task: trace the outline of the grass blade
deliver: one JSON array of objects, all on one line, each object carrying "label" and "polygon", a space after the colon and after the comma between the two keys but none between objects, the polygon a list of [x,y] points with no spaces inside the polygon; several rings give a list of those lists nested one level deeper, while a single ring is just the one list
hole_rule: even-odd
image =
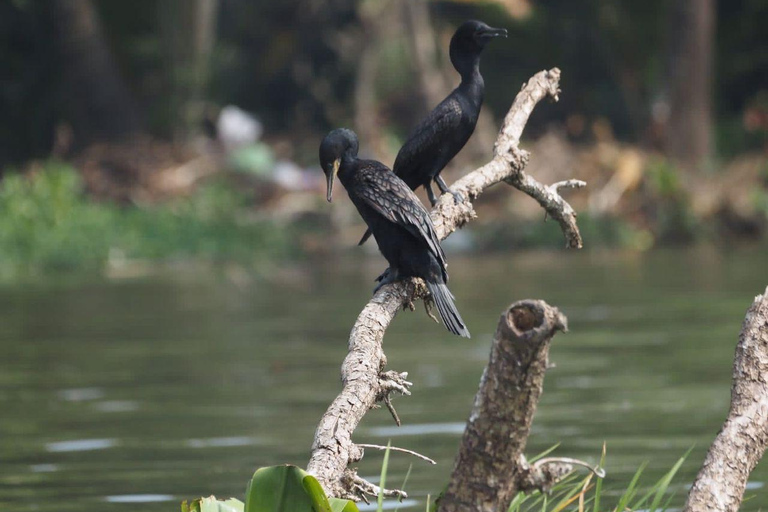
[{"label": "grass blade", "polygon": [[385,488],[386,482],[386,477],[388,466],[390,452],[391,440],[387,443],[387,448],[384,455],[381,472],[379,486],[380,488],[378,496],[377,507],[377,512],[382,512],[383,508],[383,501],[384,497],[383,492]]}]

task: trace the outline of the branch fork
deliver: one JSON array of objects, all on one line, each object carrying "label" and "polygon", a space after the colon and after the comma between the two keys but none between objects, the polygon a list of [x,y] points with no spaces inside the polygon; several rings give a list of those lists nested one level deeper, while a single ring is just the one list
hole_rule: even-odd
[{"label": "branch fork", "polygon": [[[324,414],[316,431],[307,471],[315,476],[329,495],[357,499],[378,494],[380,488],[361,479],[348,465],[362,458],[362,449],[352,441],[352,435],[365,414],[382,401],[400,426],[400,420],[391,402],[392,392],[409,395],[412,384],[406,380],[407,374],[384,370],[386,359],[382,347],[384,334],[391,321],[402,308],[411,306],[414,299],[426,297],[417,280],[410,279],[381,287],[362,310],[353,327],[349,339],[349,352],[341,367],[343,389]],[[560,71],[555,68],[535,74],[518,94],[505,119],[494,146],[494,157],[490,162],[464,176],[451,185],[452,190],[464,197],[464,201],[456,202],[451,194],[444,194],[430,214],[438,236],[441,240],[477,216],[472,203],[489,187],[501,182],[506,182],[537,200],[552,217],[558,220],[565,237],[567,247],[580,248],[582,243],[574,211],[558,193],[561,188],[581,186],[583,182],[570,181],[546,187],[523,172],[529,155],[519,147],[520,136],[536,104],[546,98],[558,100]],[[405,497],[405,493],[395,490],[384,490],[386,496]]]}]

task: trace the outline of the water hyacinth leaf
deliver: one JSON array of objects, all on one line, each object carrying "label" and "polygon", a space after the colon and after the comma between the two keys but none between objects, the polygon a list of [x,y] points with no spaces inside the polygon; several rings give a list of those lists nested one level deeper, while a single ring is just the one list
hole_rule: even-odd
[{"label": "water hyacinth leaf", "polygon": [[359,512],[359,509],[353,501],[334,498],[327,498],[323,489],[315,477],[307,473],[302,482],[305,490],[312,501],[315,512]]},{"label": "water hyacinth leaf", "polygon": [[245,512],[313,512],[312,500],[305,490],[302,482],[307,473],[297,467],[290,465],[284,465],[261,468],[255,472],[248,486],[245,505]]},{"label": "water hyacinth leaf", "polygon": [[186,501],[182,502],[181,507],[181,512],[244,512],[244,503],[234,498],[222,501],[218,500],[213,496],[205,498],[201,498],[194,500],[190,503]]},{"label": "water hyacinth leaf", "polygon": [[327,497],[322,487],[314,476],[305,473],[306,476],[301,480],[305,490],[311,499],[315,512],[359,512],[359,509],[353,501]]},{"label": "water hyacinth leaf", "polygon": [[359,512],[359,508],[357,506],[353,501],[335,498],[330,498],[329,500],[331,507],[332,512]]},{"label": "water hyacinth leaf", "polygon": [[216,500],[213,496],[209,498],[204,498],[201,502],[200,512],[244,512],[244,504],[238,500],[233,498],[223,501]]},{"label": "water hyacinth leaf", "polygon": [[360,512],[354,502],[347,500],[328,498],[316,478],[297,466],[289,465],[262,468],[256,471],[247,488],[246,495],[245,512]]},{"label": "water hyacinth leaf", "polygon": [[302,480],[302,486],[309,497],[316,512],[332,512],[331,506],[322,488],[316,478],[312,475],[306,474]]}]

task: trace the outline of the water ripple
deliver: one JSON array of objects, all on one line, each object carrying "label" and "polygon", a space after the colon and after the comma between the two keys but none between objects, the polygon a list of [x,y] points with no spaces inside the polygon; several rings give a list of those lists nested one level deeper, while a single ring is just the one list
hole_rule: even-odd
[{"label": "water ripple", "polygon": [[111,448],[117,445],[118,441],[115,439],[83,439],[79,440],[64,441],[48,443],[45,446],[46,450],[50,452],[72,452],[98,450]]}]

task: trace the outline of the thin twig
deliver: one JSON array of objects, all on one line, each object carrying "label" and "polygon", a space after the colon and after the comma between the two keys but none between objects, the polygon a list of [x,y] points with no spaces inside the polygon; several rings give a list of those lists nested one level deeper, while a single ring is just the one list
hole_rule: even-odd
[{"label": "thin twig", "polygon": [[383,401],[389,411],[395,422],[398,427],[401,426],[401,421],[399,416],[393,404],[390,396],[386,395],[383,399]]},{"label": "thin twig", "polygon": [[604,469],[599,466],[592,466],[586,462],[576,459],[565,457],[550,457],[537,460],[532,467],[536,468],[543,465],[556,463],[576,465],[584,467],[588,469],[596,476],[600,478],[604,478],[606,474]]},{"label": "thin twig", "polygon": [[390,447],[372,444],[366,444],[356,443],[358,447],[367,448],[371,448],[384,451],[388,449],[391,451],[396,451],[406,453],[423,460],[431,464],[436,465],[437,463],[432,459],[417,452],[410,450],[402,448],[391,446]]}]

